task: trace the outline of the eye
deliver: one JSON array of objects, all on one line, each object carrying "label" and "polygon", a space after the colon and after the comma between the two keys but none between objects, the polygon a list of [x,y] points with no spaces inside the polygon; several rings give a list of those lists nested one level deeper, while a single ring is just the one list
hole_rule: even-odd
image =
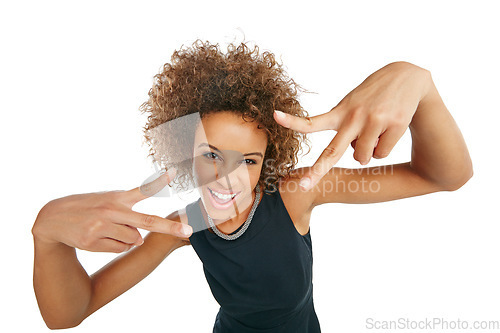
[{"label": "eye", "polygon": [[220,159],[220,157],[216,154],[212,152],[208,152],[202,155],[209,159],[213,160],[214,159]]},{"label": "eye", "polygon": [[245,161],[244,159],[245,163],[250,164],[256,164],[256,161],[252,159],[245,159]]}]

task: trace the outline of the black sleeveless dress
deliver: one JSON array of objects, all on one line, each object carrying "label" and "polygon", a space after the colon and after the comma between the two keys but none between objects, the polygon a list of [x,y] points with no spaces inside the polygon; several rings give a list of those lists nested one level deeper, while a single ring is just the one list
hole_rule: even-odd
[{"label": "black sleeveless dress", "polygon": [[208,224],[200,211],[201,199],[187,205],[186,210],[188,222],[193,228],[193,233],[189,239],[193,247],[203,264],[203,269],[212,293],[220,306],[213,329],[213,333],[294,333],[321,333],[319,322],[315,312],[313,301],[312,266],[313,262],[310,230],[304,237],[298,233],[284,205],[280,194],[277,189],[274,193],[262,192],[263,197],[255,212],[251,223],[246,231],[238,239],[230,241],[221,238],[207,229]]}]

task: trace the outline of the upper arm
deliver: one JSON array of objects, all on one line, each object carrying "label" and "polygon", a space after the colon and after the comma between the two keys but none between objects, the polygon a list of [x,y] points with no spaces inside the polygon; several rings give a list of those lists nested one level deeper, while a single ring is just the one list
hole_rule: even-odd
[{"label": "upper arm", "polygon": [[[171,253],[178,248],[190,244],[188,240],[183,238],[179,238],[171,235],[154,232],[149,232],[144,239],[144,243],[140,246],[136,247],[114,259],[95,273],[91,275],[92,285],[92,296],[84,318],[85,318],[135,285],[148,275]],[[169,219],[180,222],[180,216],[175,212],[166,217]]]},{"label": "upper arm", "polygon": [[[421,176],[412,169],[411,162],[381,166],[354,169],[334,167],[318,182],[314,188],[310,190],[311,194],[311,203],[313,207],[319,205],[326,203],[371,203],[388,201],[421,195],[444,190],[444,189],[435,183]],[[306,170],[310,168],[304,168]]]}]

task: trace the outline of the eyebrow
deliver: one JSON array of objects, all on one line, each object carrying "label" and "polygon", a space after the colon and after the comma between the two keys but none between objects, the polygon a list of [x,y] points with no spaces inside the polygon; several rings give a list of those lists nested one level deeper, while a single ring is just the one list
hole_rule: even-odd
[{"label": "eyebrow", "polygon": [[[205,143],[201,143],[198,147],[207,146],[216,151],[221,152],[218,148],[210,144]],[[260,152],[254,152],[250,153],[247,153],[242,156],[256,155],[261,157],[262,158],[263,158],[263,154]]]}]

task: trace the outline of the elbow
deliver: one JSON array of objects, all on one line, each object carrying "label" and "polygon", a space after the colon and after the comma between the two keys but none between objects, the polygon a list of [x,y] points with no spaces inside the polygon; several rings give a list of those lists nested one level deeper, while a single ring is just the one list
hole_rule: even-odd
[{"label": "elbow", "polygon": [[456,178],[453,182],[451,182],[445,186],[444,185],[444,190],[447,191],[455,191],[459,189],[464,185],[472,178],[473,174],[473,171],[472,164],[461,176]]},{"label": "elbow", "polygon": [[55,330],[66,329],[77,327],[76,326],[72,326],[60,325],[50,323],[46,323],[47,328],[51,330]]},{"label": "elbow", "polygon": [[46,325],[50,330],[52,330],[67,329],[76,327],[82,323],[83,319],[81,320],[75,320],[71,321],[69,320],[65,320],[62,318],[50,318],[52,319],[47,318],[43,318]]},{"label": "elbow", "polygon": [[67,329],[76,327],[82,322],[72,323],[65,323],[47,322],[46,320],[46,326],[51,330]]}]

